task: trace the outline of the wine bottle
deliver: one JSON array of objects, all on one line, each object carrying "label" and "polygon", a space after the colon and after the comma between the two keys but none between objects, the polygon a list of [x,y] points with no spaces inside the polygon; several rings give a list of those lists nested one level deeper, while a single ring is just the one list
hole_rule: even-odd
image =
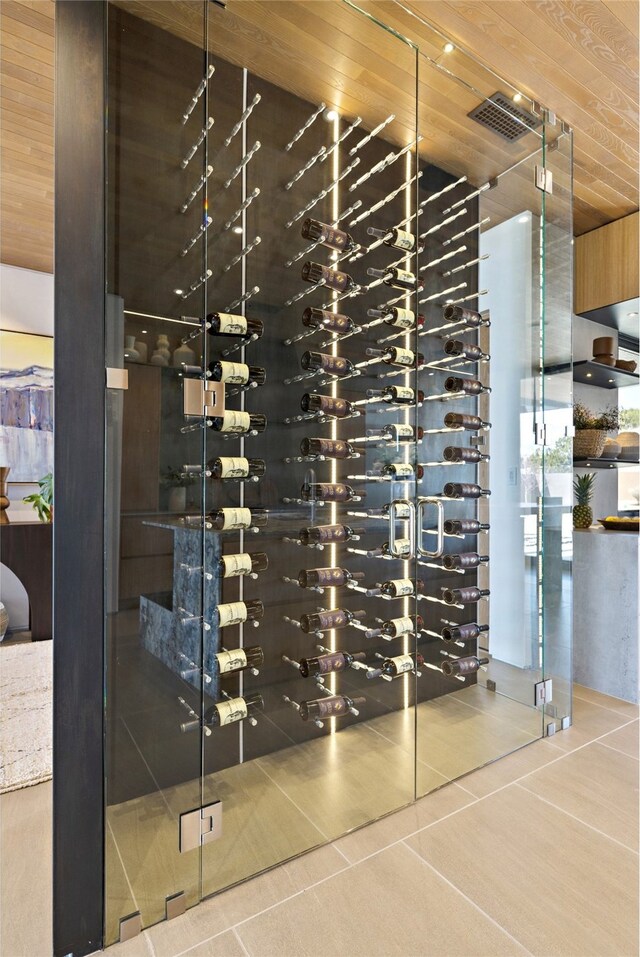
[{"label": "wine bottle", "polygon": [[424,400],[424,393],[421,389],[416,393],[412,388],[403,386],[387,386],[379,390],[373,389],[366,389],[366,398],[380,398],[382,402],[401,405],[413,405],[416,401],[421,404]]},{"label": "wine bottle", "polygon": [[302,570],[298,573],[298,581],[300,586],[304,588],[311,587],[339,587],[344,585],[350,581],[360,581],[364,579],[365,575],[361,572],[351,572],[347,569],[342,567],[328,567],[324,568],[317,568]]},{"label": "wine bottle", "polygon": [[444,387],[446,392],[457,393],[461,392],[467,395],[472,395],[485,394],[491,391],[490,387],[485,386],[478,380],[468,378],[452,376],[448,376],[445,380]]},{"label": "wine bottle", "polygon": [[264,662],[264,654],[261,646],[251,646],[253,647],[239,648],[228,651],[222,651],[215,654],[219,674],[224,675],[257,667]]},{"label": "wine bottle", "polygon": [[303,544],[319,544],[343,542],[351,540],[355,536],[360,536],[364,533],[364,529],[359,529],[353,528],[344,524],[337,524],[333,525],[324,525],[307,527],[300,530],[299,537]]},{"label": "wine bottle", "polygon": [[268,511],[263,508],[248,509],[250,508],[238,507],[240,508],[221,508],[212,513],[211,520],[215,528],[220,531],[237,530],[244,529],[266,527],[268,520]]},{"label": "wine bottle", "polygon": [[[425,471],[421,465],[414,465],[410,463],[402,463],[398,462],[386,464],[378,474],[385,476],[390,476],[394,479],[401,480],[409,480],[415,478],[421,479]],[[374,475],[377,473],[370,473]]]},{"label": "wine bottle", "polygon": [[480,667],[489,663],[489,658],[479,658],[475,656],[470,656],[454,659],[445,659],[442,663],[442,670],[445,675],[449,677],[457,675],[466,675],[476,673]]},{"label": "wine bottle", "polygon": [[446,355],[454,357],[461,357],[473,360],[487,359],[490,357],[483,353],[481,347],[476,344],[456,339],[449,339],[444,344],[444,351]]},{"label": "wine bottle", "polygon": [[360,652],[350,653],[337,651],[310,658],[302,658],[299,663],[300,667],[300,675],[303,677],[315,676],[342,671],[351,666],[354,661],[363,662],[366,657],[366,652]]},{"label": "wine bottle", "polygon": [[301,366],[304,370],[313,372],[320,371],[337,376],[343,376],[348,375],[354,372],[355,368],[352,362],[344,357],[325,354],[318,352],[307,351],[302,355],[300,360]]},{"label": "wine bottle", "polygon": [[211,472],[213,478],[221,480],[234,479],[241,479],[264,476],[266,472],[266,464],[264,460],[260,459],[241,457],[219,457],[209,462],[207,467]]},{"label": "wine bottle", "polygon": [[326,719],[332,717],[339,717],[348,713],[351,708],[365,703],[366,699],[363,697],[350,698],[345,695],[334,695],[312,700],[301,702],[299,712],[300,716],[304,721],[316,719]]},{"label": "wine bottle", "polygon": [[240,315],[224,313],[212,313],[207,316],[208,330],[209,334],[214,335],[257,339],[263,335],[264,325],[261,320],[249,319]]},{"label": "wine bottle", "polygon": [[367,315],[373,318],[382,319],[384,323],[392,327],[410,330],[424,326],[425,318],[422,314],[418,314],[417,321],[414,311],[409,309],[396,307],[385,307],[381,309],[371,308],[367,310]]},{"label": "wine bottle", "polygon": [[304,483],[301,489],[301,500],[306,501],[347,502],[351,501],[355,498],[364,498],[367,494],[365,491],[357,492],[349,485],[341,483]]},{"label": "wine bottle", "polygon": [[[383,362],[388,365],[393,365],[409,367],[415,367],[416,363],[416,353],[408,349],[397,347],[389,347],[385,349],[367,348],[365,352],[366,356],[379,358]],[[417,352],[417,365],[420,366],[424,363],[424,355]]]},{"label": "wine bottle", "polygon": [[393,677],[413,671],[424,664],[424,657],[418,653],[411,653],[403,655],[384,659],[380,669],[382,674]]},{"label": "wine bottle", "polygon": [[476,448],[472,447],[446,446],[443,451],[443,457],[445,461],[456,462],[470,462],[475,463],[483,461],[489,461],[490,455],[481,452]]},{"label": "wine bottle", "polygon": [[479,312],[457,305],[447,304],[443,309],[443,317],[446,322],[457,321],[464,321],[467,325],[478,326],[488,323],[486,321]]},{"label": "wine bottle", "polygon": [[412,252],[416,249],[417,243],[417,238],[413,233],[394,227],[388,230],[383,230],[370,226],[367,230],[368,235],[381,239],[385,245],[407,251]]},{"label": "wine bottle", "polygon": [[[410,578],[402,578],[404,579],[390,580],[382,582],[379,588],[367,590],[369,595],[380,593],[394,598],[412,596],[416,594],[415,588],[416,582]],[[418,593],[423,593],[425,586],[423,581],[417,580],[417,589]]]},{"label": "wine bottle", "polygon": [[221,433],[244,434],[251,432],[262,432],[266,429],[267,423],[267,419],[264,414],[256,413],[250,413],[243,411],[226,409],[221,416],[214,416],[209,420],[211,428]]},{"label": "wine bottle", "polygon": [[306,308],[302,315],[302,322],[305,327],[315,329],[321,328],[330,332],[334,332],[342,334],[350,332],[355,328],[355,324],[349,316],[342,314],[332,312],[318,308]]},{"label": "wine bottle", "polygon": [[356,451],[350,443],[346,441],[337,439],[317,438],[310,438],[306,437],[301,440],[300,447],[301,456],[323,456],[328,458],[341,459],[346,459],[355,455]]},{"label": "wine bottle", "polygon": [[244,386],[251,385],[262,386],[266,380],[266,372],[264,368],[257,366],[251,366],[240,362],[214,361],[209,364],[209,370],[213,381]]},{"label": "wine bottle", "polygon": [[411,505],[405,500],[401,499],[385,504],[383,507],[368,509],[366,514],[371,517],[388,517],[390,513],[392,505],[395,506],[395,514],[397,519],[411,519]]},{"label": "wine bottle", "polygon": [[421,630],[424,623],[420,615],[415,619],[411,616],[404,616],[402,617],[388,620],[383,623],[380,628],[367,630],[366,636],[369,637],[376,637],[381,635],[387,638],[396,638],[408,634],[413,633],[415,629]]},{"label": "wine bottle", "polygon": [[322,284],[338,292],[346,292],[358,290],[359,287],[350,275],[339,270],[312,261],[308,261],[304,263],[302,270],[302,279],[316,285]]},{"label": "wine bottle", "polygon": [[264,606],[261,600],[256,599],[254,600],[233,602],[221,604],[217,606],[217,617],[219,629],[231,625],[240,624],[246,621],[256,621],[264,616]]},{"label": "wine bottle", "polygon": [[385,285],[394,288],[410,291],[414,291],[416,287],[421,290],[423,284],[423,280],[415,276],[412,272],[395,267],[388,267],[385,269],[377,269],[369,266],[367,273],[370,277],[381,279]]},{"label": "wine bottle", "polygon": [[369,430],[369,436],[377,436],[388,441],[393,441],[397,443],[404,442],[410,442],[422,439],[424,434],[423,428],[419,426],[416,431],[413,426],[406,424],[390,424],[381,428]]},{"label": "wine bottle", "polygon": [[460,534],[476,534],[481,531],[490,530],[490,524],[482,523],[475,519],[461,519],[457,520],[447,519],[444,523],[444,532],[449,535]]},{"label": "wine bottle", "polygon": [[353,612],[349,610],[341,608],[335,608],[308,615],[304,614],[300,616],[300,626],[302,631],[306,633],[321,631],[328,631],[345,627],[360,618],[365,617],[366,613],[363,609]]},{"label": "wine bottle", "polygon": [[471,431],[476,431],[485,428],[490,428],[490,423],[482,420],[479,416],[449,412],[444,416],[444,425],[448,428],[462,428]]},{"label": "wine bottle", "polygon": [[446,604],[472,604],[478,602],[482,597],[486,597],[490,595],[489,589],[479,589],[476,585],[455,589],[443,589],[442,596]]},{"label": "wine bottle", "polygon": [[409,558],[411,555],[411,543],[410,539],[400,538],[395,539],[395,551],[393,555],[390,550],[390,543],[386,542],[367,552],[367,557],[390,556],[394,558]]},{"label": "wine bottle", "polygon": [[480,634],[489,630],[489,625],[480,625],[474,622],[456,626],[445,626],[441,632],[441,636],[444,641],[466,641],[476,639]]},{"label": "wine bottle", "polygon": [[[228,725],[247,718],[255,712],[264,711],[264,701],[261,693],[254,693],[249,695],[226,699],[216,703],[205,712],[202,720],[203,726],[216,727]],[[180,728],[184,732],[196,730],[200,727],[200,719],[195,719],[183,723]]]},{"label": "wine bottle", "polygon": [[241,553],[226,555],[222,556],[218,561],[218,566],[220,570],[222,578],[229,578],[262,571],[268,569],[268,556],[263,552],[255,553]]},{"label": "wine bottle", "polygon": [[481,564],[489,562],[489,556],[471,552],[461,553],[449,554],[443,556],[442,561],[443,567],[447,569],[464,569],[477,567]]},{"label": "wine bottle", "polygon": [[319,412],[324,415],[336,418],[343,418],[351,415],[353,411],[353,407],[351,403],[344,399],[312,393],[307,393],[302,396],[301,403],[301,408],[303,412]]},{"label": "wine bottle", "polygon": [[483,489],[478,485],[470,483],[457,483],[449,482],[444,485],[443,493],[446,497],[456,499],[477,499],[481,497],[488,497],[492,493],[487,489]]},{"label": "wine bottle", "polygon": [[354,240],[351,235],[342,230],[312,218],[307,218],[303,224],[301,232],[302,237],[313,242],[319,243],[333,249],[343,252],[350,252],[358,248],[358,244]]}]

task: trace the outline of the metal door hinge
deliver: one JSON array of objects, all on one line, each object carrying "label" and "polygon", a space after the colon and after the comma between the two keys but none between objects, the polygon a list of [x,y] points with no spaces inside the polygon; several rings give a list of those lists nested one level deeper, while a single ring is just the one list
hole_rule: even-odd
[{"label": "metal door hinge", "polygon": [[180,815],[179,828],[179,848],[181,854],[216,840],[222,835],[222,801],[216,802]]},{"label": "metal door hinge", "polygon": [[547,433],[546,424],[535,424],[535,445],[545,446],[547,443]]},{"label": "metal door hinge", "polygon": [[552,679],[546,679],[535,684],[535,698],[534,703],[536,707],[552,702]]},{"label": "metal door hinge", "polygon": [[123,368],[107,367],[106,370],[106,388],[122,390],[128,390],[128,370]]},{"label": "metal door hinge", "polygon": [[553,176],[551,171],[541,166],[536,165],[535,170],[535,186],[542,191],[552,194],[553,192]]},{"label": "metal door hinge", "polygon": [[185,416],[197,416],[201,417],[213,415],[222,416],[225,410],[225,395],[224,384],[220,382],[214,382],[197,378],[185,378],[183,380],[183,410]]}]

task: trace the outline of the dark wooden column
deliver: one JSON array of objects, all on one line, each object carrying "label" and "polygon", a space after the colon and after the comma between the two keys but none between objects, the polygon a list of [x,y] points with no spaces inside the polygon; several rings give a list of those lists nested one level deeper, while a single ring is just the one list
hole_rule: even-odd
[{"label": "dark wooden column", "polygon": [[105,298],[105,181],[104,158],[106,4],[100,0],[58,0],[56,7],[55,188],[55,460],[54,605],[53,932],[55,957],[86,955],[103,946],[103,691],[104,414],[105,392],[104,321]]}]

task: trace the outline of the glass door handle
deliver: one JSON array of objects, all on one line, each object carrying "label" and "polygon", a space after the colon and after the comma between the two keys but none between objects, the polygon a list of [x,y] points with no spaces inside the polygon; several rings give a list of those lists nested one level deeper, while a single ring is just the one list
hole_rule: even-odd
[{"label": "glass door handle", "polygon": [[[419,556],[429,558],[438,558],[443,554],[444,548],[444,503],[435,497],[423,497],[418,500],[418,552]],[[436,506],[437,511],[437,538],[436,549],[431,551],[424,548],[423,544],[424,530],[424,513],[428,505]]]},{"label": "glass door handle", "polygon": [[[406,500],[395,500],[390,503],[389,510],[389,554],[394,557],[410,559],[415,558],[415,507],[413,502]],[[403,549],[398,547],[396,535],[396,523],[400,517],[407,518],[406,514],[403,516],[398,516],[398,509],[401,505],[404,512],[408,511],[409,529],[409,553],[407,554]]]}]

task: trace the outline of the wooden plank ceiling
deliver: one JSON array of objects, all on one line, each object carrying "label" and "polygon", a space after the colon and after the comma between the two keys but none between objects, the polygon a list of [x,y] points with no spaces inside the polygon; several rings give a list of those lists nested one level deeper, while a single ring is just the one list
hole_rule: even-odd
[{"label": "wooden plank ceiling", "polygon": [[[442,66],[444,37],[474,53],[475,62],[454,50],[443,62],[484,96],[517,90],[556,111],[574,130],[574,231],[578,235],[638,209],[638,4],[633,0],[404,0],[360,0],[364,9],[419,45],[422,52]],[[338,0],[228,0],[226,10],[212,5],[211,47],[223,56],[233,55],[265,78],[315,102],[324,101],[338,107],[345,116],[360,115],[369,130],[393,111],[398,119],[388,130],[390,141],[407,143],[414,125],[412,101],[415,70],[410,50]],[[2,110],[0,118],[2,176],[0,261],[49,272],[53,270],[53,152],[54,0],[4,0],[0,3]],[[511,145],[480,129],[465,114],[481,100],[423,59],[420,70],[419,119],[423,154],[452,172],[466,173],[475,184],[491,177],[536,148],[531,135]],[[185,0],[123,0],[122,7],[195,43],[201,40],[199,5]],[[508,83],[498,81],[491,70],[501,75]]]}]

